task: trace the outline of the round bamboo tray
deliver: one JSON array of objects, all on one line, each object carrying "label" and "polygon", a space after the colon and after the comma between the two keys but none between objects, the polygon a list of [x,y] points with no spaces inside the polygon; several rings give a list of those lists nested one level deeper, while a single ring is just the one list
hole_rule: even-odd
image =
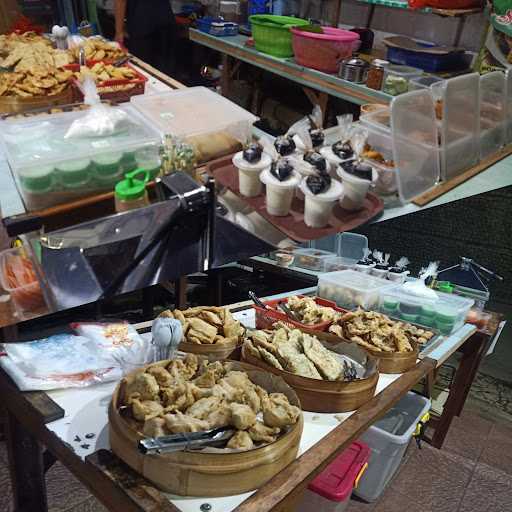
[{"label": "round bamboo tray", "polygon": [[[144,437],[137,429],[136,422],[122,416],[119,412],[119,408],[124,402],[123,397],[125,386],[137,373],[145,371],[145,368],[131,373],[122,380],[115,390],[108,410],[110,442],[112,451],[131,467],[164,491],[183,496],[195,496],[214,497],[238,494],[254,490],[268,481],[296,458],[303,429],[303,417],[284,434],[273,443],[247,452],[208,453],[193,451],[185,451],[156,455],[143,455],[137,450],[138,441]],[[246,371],[253,382],[261,386],[269,392],[283,392],[292,404],[301,407],[297,395],[283,380],[247,364],[233,361],[229,361],[231,369]],[[169,361],[162,361],[154,365],[166,365]]]},{"label": "round bamboo tray", "polygon": [[15,96],[10,96],[0,97],[0,114],[14,114],[23,113],[31,110],[69,104],[73,102],[74,96],[72,86],[70,85],[60,93],[52,96],[40,96],[28,98],[23,98]]},{"label": "round bamboo tray", "polygon": [[199,356],[204,356],[210,361],[214,361],[227,359],[238,360],[240,359],[240,350],[241,344],[237,342],[218,344],[198,344],[182,341],[178,347],[179,350],[187,353],[193,353]]},{"label": "round bamboo tray", "polygon": [[255,357],[246,350],[243,345],[241,360],[280,376],[294,389],[300,400],[303,410],[312,412],[333,413],[346,412],[356,410],[374,396],[379,376],[378,363],[372,356],[368,356],[375,366],[374,371],[369,377],[350,382],[321,380],[304,377],[271,366],[262,360]]},{"label": "round bamboo tray", "polygon": [[406,372],[415,366],[418,358],[419,350],[419,346],[413,343],[413,352],[380,352],[374,351],[365,347],[360,347],[373,357],[379,360],[379,369],[382,374],[398,374]]}]

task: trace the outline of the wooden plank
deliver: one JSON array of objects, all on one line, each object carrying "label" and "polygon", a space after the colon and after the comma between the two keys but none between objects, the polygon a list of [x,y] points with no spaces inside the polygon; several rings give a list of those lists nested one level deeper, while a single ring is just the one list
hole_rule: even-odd
[{"label": "wooden plank", "polygon": [[418,363],[414,368],[404,374],[363,406],[310,449],[303,454],[236,508],[236,512],[253,512],[284,511],[293,500],[304,491],[310,480],[318,474],[355,439],[398,401],[409,390],[435,367],[435,362],[427,358]]},{"label": "wooden plank", "polygon": [[458,17],[465,16],[482,12],[484,10],[480,7],[481,8],[458,9],[442,9],[432,8],[431,10],[432,14],[435,14],[444,17]]},{"label": "wooden plank", "polygon": [[451,179],[441,183],[431,190],[414,198],[412,202],[418,206],[424,206],[451,190],[487,169],[494,164],[512,154],[512,145],[509,145],[504,149],[482,161],[461,174]]},{"label": "wooden plank", "polygon": [[296,82],[304,86],[313,88],[324,93],[339,97],[358,104],[373,103],[389,104],[391,97],[385,99],[379,96],[372,95],[369,89],[329,75],[330,80],[325,78],[320,74],[314,74],[307,68],[296,68],[284,61],[277,60],[257,51],[250,51],[244,47],[227,43],[220,38],[216,38],[192,29],[189,37],[193,41],[248,63]]},{"label": "wooden plank", "polygon": [[183,89],[187,87],[180,82],[170,77],[164,73],[158,70],[149,64],[134,56],[130,56],[130,61],[143,70],[155,78],[167,85],[173,89]]}]

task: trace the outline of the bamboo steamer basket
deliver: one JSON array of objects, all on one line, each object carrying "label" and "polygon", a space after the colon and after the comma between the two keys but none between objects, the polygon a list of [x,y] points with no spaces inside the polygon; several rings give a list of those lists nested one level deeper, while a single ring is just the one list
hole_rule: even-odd
[{"label": "bamboo steamer basket", "polygon": [[294,389],[300,400],[303,410],[312,412],[331,413],[349,412],[357,409],[374,396],[379,376],[378,361],[373,356],[369,355],[354,343],[348,343],[343,340],[337,339],[335,344],[325,339],[331,336],[322,332],[300,329],[313,335],[320,339],[324,345],[334,352],[345,354],[357,361],[367,366],[367,377],[350,382],[342,381],[333,381],[314,379],[300,376],[274,367],[250,354],[243,345],[241,360],[280,376]]},{"label": "bamboo steamer basket", "polygon": [[240,350],[241,344],[238,342],[218,344],[197,344],[183,341],[179,344],[178,349],[183,352],[197,354],[195,355],[205,357],[210,361],[214,361],[227,359],[240,360]]},{"label": "bamboo steamer basket", "polygon": [[[121,415],[118,408],[124,403],[124,391],[127,385],[137,374],[154,365],[165,366],[169,361],[163,361],[131,373],[122,380],[115,389],[108,411],[110,443],[112,451],[132,468],[164,491],[183,496],[217,497],[238,494],[254,490],[268,481],[296,458],[303,429],[303,418],[301,413],[298,422],[271,444],[245,452],[213,453],[209,452],[185,451],[156,455],[142,455],[137,448],[138,443],[144,436],[137,431],[136,422]],[[292,404],[301,407],[297,395],[283,380],[250,365],[229,360],[230,369],[235,370],[246,371],[253,382],[261,386],[269,392],[283,392]]]},{"label": "bamboo steamer basket", "polygon": [[[360,348],[379,361],[379,371],[383,374],[398,374],[406,372],[415,366],[418,358],[420,348],[418,344],[412,342],[413,350],[412,352],[385,352],[372,350],[366,347],[362,347]],[[350,343],[350,341],[330,333],[324,333],[324,340],[334,343],[342,341]]]},{"label": "bamboo steamer basket", "polygon": [[74,95],[72,86],[68,85],[61,93],[50,96],[40,96],[28,98],[23,98],[16,96],[10,96],[0,97],[0,114],[17,114],[26,112],[32,110],[69,104],[73,102]]}]

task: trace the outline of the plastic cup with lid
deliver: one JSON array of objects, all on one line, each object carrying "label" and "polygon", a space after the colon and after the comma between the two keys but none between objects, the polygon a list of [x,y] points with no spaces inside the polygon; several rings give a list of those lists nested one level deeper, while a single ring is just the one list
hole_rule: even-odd
[{"label": "plastic cup with lid", "polygon": [[318,194],[314,194],[308,187],[306,183],[306,179],[303,179],[300,184],[300,188],[304,194],[305,198],[304,221],[307,226],[315,228],[321,228],[328,225],[333,206],[342,196],[344,192],[344,188],[340,182],[332,180],[328,190]]},{"label": "plastic cup with lid", "polygon": [[36,194],[48,193],[53,187],[53,180],[54,168],[51,166],[47,166],[39,165],[41,166],[36,166],[21,168],[18,173],[19,175],[22,187],[25,191]]},{"label": "plastic cup with lid", "polygon": [[363,179],[345,171],[341,165],[337,169],[337,174],[344,186],[344,194],[340,201],[340,205],[343,209],[351,211],[361,209],[363,205],[367,193],[370,187],[378,178],[378,174],[372,166],[372,180]]},{"label": "plastic cup with lid", "polygon": [[232,161],[235,166],[238,170],[239,184],[239,189],[242,196],[249,197],[255,197],[261,195],[263,187],[260,179],[260,175],[263,170],[270,168],[271,163],[271,159],[269,155],[263,152],[261,158],[258,162],[251,163],[243,158],[243,151],[234,154]]},{"label": "plastic cup with lid", "polygon": [[80,159],[58,163],[56,169],[60,181],[65,188],[78,188],[87,186],[91,181],[91,173],[93,165],[90,159]]},{"label": "plastic cup with lid", "polygon": [[266,209],[269,214],[275,216],[285,216],[289,214],[295,191],[301,180],[301,176],[297,171],[293,171],[287,180],[281,181],[271,174],[270,169],[266,168],[260,175],[261,182],[266,185]]}]

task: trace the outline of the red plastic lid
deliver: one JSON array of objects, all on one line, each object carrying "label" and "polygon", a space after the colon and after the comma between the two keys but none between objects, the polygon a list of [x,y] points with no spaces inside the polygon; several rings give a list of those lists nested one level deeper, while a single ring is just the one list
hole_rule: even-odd
[{"label": "red plastic lid", "polygon": [[310,32],[304,30],[300,30],[300,28],[293,27],[290,29],[293,34],[311,39],[327,40],[332,41],[347,42],[347,43],[356,41],[361,38],[358,33],[352,32],[347,30],[331,27],[321,27],[323,32],[322,33]]},{"label": "red plastic lid", "polygon": [[340,455],[319,475],[309,484],[308,489],[331,501],[341,502],[346,500],[351,494],[356,481],[368,462],[370,454],[370,449],[364,442],[356,441]]}]

